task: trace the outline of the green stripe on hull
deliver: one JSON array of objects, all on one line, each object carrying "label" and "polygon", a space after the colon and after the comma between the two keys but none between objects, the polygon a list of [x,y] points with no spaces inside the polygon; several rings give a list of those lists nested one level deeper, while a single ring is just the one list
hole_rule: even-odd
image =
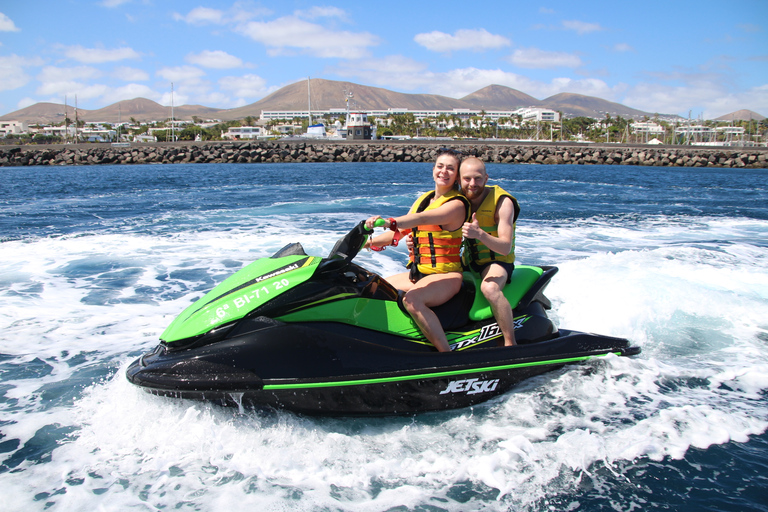
[{"label": "green stripe on hull", "polygon": [[[596,355],[523,363],[519,363],[461,370],[445,371],[425,374],[398,376],[369,379],[361,379],[341,381],[307,383],[297,384],[265,384],[263,390],[277,390],[353,386],[388,383],[431,378],[449,377],[474,373],[490,372],[535,366],[550,365],[558,365],[584,361],[594,358],[607,356],[607,354]],[[616,355],[620,355],[620,352],[612,352]]]}]

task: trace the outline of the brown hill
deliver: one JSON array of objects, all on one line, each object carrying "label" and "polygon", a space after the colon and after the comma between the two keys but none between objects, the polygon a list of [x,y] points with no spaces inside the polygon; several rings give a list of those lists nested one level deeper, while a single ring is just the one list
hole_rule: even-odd
[{"label": "brown hill", "polygon": [[621,116],[627,118],[640,118],[651,114],[628,107],[623,105],[594,97],[570,93],[561,93],[545,99],[541,101],[541,105],[550,109],[563,112],[567,116],[573,117],[582,116],[598,119],[604,119],[607,114],[614,116]]},{"label": "brown hill", "polygon": [[143,98],[136,98],[131,100],[124,100],[99,110],[90,111],[86,121],[107,122],[116,122],[121,117],[123,122],[133,118],[140,122],[145,122],[170,119],[172,115],[175,120],[192,120],[193,115],[205,119],[214,115],[221,110],[197,105],[187,105],[175,106],[172,113],[170,106],[163,106],[151,100]]},{"label": "brown hill", "polygon": [[[65,105],[45,102],[41,102],[0,117],[1,121],[25,121],[29,124],[39,124],[44,125],[54,123],[60,123],[64,121],[65,109]],[[75,108],[71,105],[67,105],[66,110],[69,117],[73,122],[75,118]],[[78,109],[78,118],[82,120],[82,115],[91,111],[83,109]]]},{"label": "brown hill", "polygon": [[[140,122],[145,122],[171,119],[171,108],[159,104],[151,100],[143,98],[136,98],[131,100],[124,100],[98,110],[77,109],[77,119],[87,122],[101,122],[116,123],[121,120],[127,122],[132,118]],[[51,103],[38,103],[0,117],[0,120],[8,120],[25,121],[30,124],[54,124],[63,122],[65,107],[70,121],[75,122],[75,109],[73,105],[67,105]],[[204,119],[214,116],[221,110],[219,109],[195,105],[184,105],[173,108],[173,118],[179,120],[192,120],[192,116],[198,116]]]},{"label": "brown hill", "polygon": [[[310,81],[312,109],[323,110],[334,108],[344,109],[346,93],[353,92],[351,108],[368,110],[394,108],[448,110],[459,108],[498,110],[512,110],[522,107],[535,106],[548,108],[562,112],[568,117],[583,116],[603,119],[606,114],[631,118],[641,118],[652,114],[594,97],[568,93],[563,93],[541,100],[511,88],[498,85],[488,86],[460,99],[456,99],[438,95],[400,93],[381,88],[340,81],[314,79]],[[205,119],[235,120],[250,116],[256,118],[260,117],[262,110],[293,110],[302,111],[307,109],[307,81],[303,80],[286,86],[257,102],[238,108],[222,110],[198,105],[182,105],[174,108],[174,118],[180,120],[191,120],[195,116]],[[142,122],[163,120],[171,118],[171,108],[143,98],[137,98],[119,102],[98,110],[78,109],[78,118],[87,121],[117,122],[119,118],[126,121],[132,118]],[[50,103],[39,103],[0,117],[4,121],[16,120],[31,123],[60,123],[64,118],[64,105]],[[74,119],[74,109],[71,105],[67,108],[70,119]],[[751,119],[759,119],[755,113]]]},{"label": "brown hill", "polygon": [[721,116],[715,119],[715,121],[753,121],[751,120],[760,121],[767,118],[753,111],[745,109],[742,109],[737,111]]},{"label": "brown hill", "polygon": [[529,95],[517,90],[505,86],[495,85],[490,85],[460,99],[470,104],[475,108],[495,110],[511,110],[522,107],[541,106],[541,101]]},{"label": "brown hill", "polygon": [[[447,110],[455,108],[475,108],[474,105],[452,98],[437,95],[400,93],[381,88],[362,85],[349,82],[320,79],[311,79],[309,85],[312,110],[326,110],[334,108],[342,109],[346,107],[346,93],[352,92],[351,108],[367,110],[394,108]],[[255,103],[234,109],[219,111],[218,118],[223,120],[240,119],[248,116],[259,117],[262,110],[308,110],[308,94],[307,81],[303,80],[286,86]]]}]

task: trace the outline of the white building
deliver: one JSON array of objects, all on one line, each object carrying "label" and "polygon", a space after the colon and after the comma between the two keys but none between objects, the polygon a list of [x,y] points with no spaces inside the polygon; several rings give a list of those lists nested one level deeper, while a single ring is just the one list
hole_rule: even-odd
[{"label": "white building", "polygon": [[4,137],[10,134],[23,134],[28,132],[28,125],[26,121],[4,121],[0,123],[0,137]]},{"label": "white building", "polygon": [[262,134],[262,128],[257,126],[239,126],[237,127],[230,127],[226,133],[222,133],[222,138],[233,140],[242,140],[259,138]]},{"label": "white building", "polygon": [[652,122],[635,122],[631,124],[633,133],[638,134],[646,134],[655,136],[663,134],[665,131],[664,127],[656,123]]},{"label": "white building", "polygon": [[521,115],[524,122],[560,122],[560,114],[553,110],[535,107],[517,109],[514,113]]},{"label": "white building", "polygon": [[69,126],[46,126],[42,128],[42,135],[57,136],[64,138],[74,138],[77,132],[76,128],[74,124],[70,124]]},{"label": "white building", "polygon": [[685,125],[675,129],[675,133],[678,143],[691,144],[707,144],[716,142],[716,133],[714,128],[702,125]]}]

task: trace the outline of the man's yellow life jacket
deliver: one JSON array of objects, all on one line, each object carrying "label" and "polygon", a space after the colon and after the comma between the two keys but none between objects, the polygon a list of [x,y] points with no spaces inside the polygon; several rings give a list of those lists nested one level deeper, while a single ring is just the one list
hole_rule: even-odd
[{"label": "man's yellow life jacket", "polygon": [[520,209],[516,198],[498,186],[485,186],[489,192],[475,213],[479,225],[486,233],[498,238],[498,224],[495,218],[498,204],[502,197],[508,197],[513,201],[515,212],[512,227],[512,242],[510,254],[504,255],[494,252],[476,239],[465,239],[465,263],[472,262],[480,266],[492,262],[498,262],[515,263],[515,223]]}]

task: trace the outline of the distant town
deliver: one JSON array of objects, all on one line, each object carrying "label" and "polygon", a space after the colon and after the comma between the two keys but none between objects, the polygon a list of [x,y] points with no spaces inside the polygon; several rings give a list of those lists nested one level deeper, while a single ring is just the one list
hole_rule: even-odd
[{"label": "distant town", "polygon": [[537,106],[512,110],[492,110],[456,108],[448,110],[417,110],[409,109],[361,110],[332,109],[326,110],[262,110],[260,117],[247,116],[242,119],[226,121],[192,116],[191,120],[175,120],[170,110],[168,118],[147,122],[140,122],[133,118],[115,123],[78,121],[76,109],[67,108],[60,123],[39,124],[12,120],[0,121],[0,144],[58,144],[98,142],[124,145],[170,141],[268,140],[284,138],[302,138],[338,140],[379,139],[458,139],[593,142],[639,144],[672,144],[714,146],[765,146],[768,133],[768,120],[708,121],[654,116],[634,119],[608,115],[601,120],[583,116],[567,118],[557,111]]}]

